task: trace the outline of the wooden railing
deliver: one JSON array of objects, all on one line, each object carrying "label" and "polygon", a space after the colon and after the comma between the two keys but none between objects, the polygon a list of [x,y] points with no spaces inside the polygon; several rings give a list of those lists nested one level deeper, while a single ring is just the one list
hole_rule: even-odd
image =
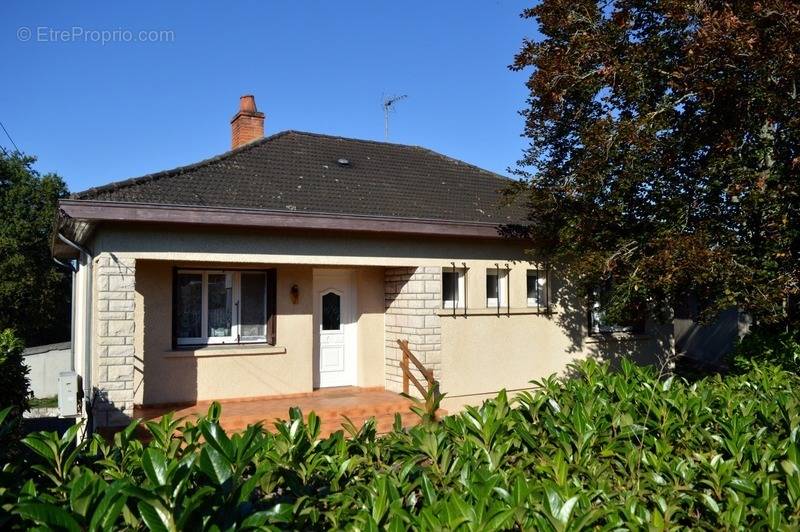
[{"label": "wooden railing", "polygon": [[[427,397],[438,385],[437,381],[434,378],[433,371],[425,367],[409,349],[407,340],[399,340],[398,338],[397,342],[402,352],[402,358],[400,364],[403,374],[403,393],[409,395],[409,382],[413,383],[419,392],[423,397]],[[423,386],[415,375],[411,372],[410,363],[413,363],[419,372],[424,376],[427,386]]]}]

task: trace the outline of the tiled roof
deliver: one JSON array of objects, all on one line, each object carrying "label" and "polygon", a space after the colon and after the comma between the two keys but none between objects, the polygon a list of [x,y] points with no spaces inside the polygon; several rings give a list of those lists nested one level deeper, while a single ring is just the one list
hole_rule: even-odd
[{"label": "tiled roof", "polygon": [[87,190],[74,195],[74,199],[137,203],[263,209],[278,211],[395,217],[469,222],[518,223],[525,218],[520,209],[511,207],[500,208],[500,191],[509,184],[508,178],[420,147],[292,131],[285,131],[251,143],[216,157],[191,165]]}]

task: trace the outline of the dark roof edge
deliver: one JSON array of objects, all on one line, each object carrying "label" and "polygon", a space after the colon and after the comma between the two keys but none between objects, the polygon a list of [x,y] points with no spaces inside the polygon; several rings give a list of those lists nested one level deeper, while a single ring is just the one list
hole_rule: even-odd
[{"label": "dark roof edge", "polygon": [[372,233],[485,238],[506,238],[501,233],[501,225],[495,223],[388,217],[380,216],[276,211],[272,210],[136,203],[67,199],[62,199],[59,203],[61,211],[70,218],[98,222],[140,222],[249,227],[367,232]]},{"label": "dark roof edge", "polygon": [[71,341],[67,341],[63,342],[34,346],[26,348],[23,352],[23,356],[35,355],[52,351],[69,349],[71,346]]}]

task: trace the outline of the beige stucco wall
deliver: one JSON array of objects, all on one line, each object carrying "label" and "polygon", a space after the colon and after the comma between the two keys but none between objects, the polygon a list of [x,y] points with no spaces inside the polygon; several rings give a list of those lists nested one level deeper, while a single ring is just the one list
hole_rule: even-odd
[{"label": "beige stucco wall", "polygon": [[383,387],[384,369],[383,365],[384,361],[383,349],[384,339],[383,329],[384,323],[384,268],[368,268],[362,267],[356,269],[357,297],[357,310],[358,330],[357,334],[358,362],[358,385],[364,387]]},{"label": "beige stucco wall", "polygon": [[576,297],[576,290],[552,271],[550,281],[552,314],[538,313],[527,307],[526,277],[530,264],[511,262],[509,276],[510,308],[503,306],[498,313],[496,308],[486,309],[486,268],[495,269],[493,261],[479,261],[468,264],[466,285],[469,306],[464,317],[464,309],[457,309],[455,318],[451,311],[440,312],[442,333],[442,369],[441,390],[447,394],[442,406],[452,412],[468,404],[477,404],[495,395],[498,390],[518,391],[533,388],[531,381],[555,374],[562,375],[568,372],[568,365],[580,359],[591,358],[617,363],[625,356],[643,364],[661,364],[672,351],[672,325],[647,324],[644,334],[636,335],[621,334],[596,337],[588,335],[587,311],[585,304]]},{"label": "beige stucco wall", "polygon": [[501,389],[514,390],[531,389],[531,382],[553,374],[565,374],[568,364],[589,357],[615,362],[626,355],[645,363],[656,363],[670,347],[670,330],[656,331],[642,337],[622,337],[601,342],[585,337],[576,343],[560,328],[558,315],[521,315],[503,316],[481,315],[464,317],[442,317],[442,369],[441,390],[447,394],[442,406],[452,411],[466,404],[477,404]]},{"label": "beige stucco wall", "polygon": [[[311,296],[314,267],[346,267],[356,269],[358,310],[358,385],[383,386],[386,372],[384,297],[385,269],[403,267],[446,268],[467,266],[467,316],[431,309],[441,323],[441,387],[448,395],[444,406],[452,411],[467,403],[475,403],[503,388],[511,390],[531,387],[529,381],[554,373],[563,373],[572,360],[588,356],[617,360],[621,355],[652,363],[671,350],[671,330],[652,326],[645,337],[609,339],[600,343],[586,334],[586,306],[574,299],[572,286],[557,286],[553,315],[537,314],[526,307],[526,270],[531,267],[519,242],[474,239],[420,238],[316,232],[144,226],[99,227],[92,244],[94,253],[105,253],[136,262],[135,329],[136,374],[135,402],[141,404],[310,392],[313,385],[313,301]],[[277,342],[286,352],[248,355],[178,356],[171,352],[171,285],[173,265],[206,263],[219,267],[274,266],[278,268]],[[501,316],[486,308],[485,278],[486,268],[510,268],[510,309],[502,308]],[[300,287],[300,302],[293,306],[288,292],[293,283]]]},{"label": "beige stucco wall", "polygon": [[[207,349],[173,351],[171,344],[172,304],[172,270],[174,266],[260,268],[272,266],[268,264],[193,263],[137,260],[136,277],[136,327],[135,344],[137,356],[134,403],[139,404],[154,404],[216,399],[305,393],[313,390],[313,304],[312,293],[313,267],[283,265],[277,266],[277,340],[278,352],[270,347],[248,346],[244,349],[249,354],[227,354],[224,348],[211,351]],[[358,361],[358,384],[364,386],[378,386],[382,380],[382,332],[383,278],[382,268],[372,268],[357,271]],[[296,305],[290,300],[290,288],[298,284],[300,296]]]}]

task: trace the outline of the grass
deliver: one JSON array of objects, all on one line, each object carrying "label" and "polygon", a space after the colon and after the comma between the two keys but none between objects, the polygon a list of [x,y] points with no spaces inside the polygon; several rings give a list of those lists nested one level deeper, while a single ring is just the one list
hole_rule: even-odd
[{"label": "grass", "polygon": [[52,397],[37,398],[35,397],[29,400],[29,405],[31,409],[38,408],[53,408],[58,406],[58,401],[56,396],[50,396]]}]

